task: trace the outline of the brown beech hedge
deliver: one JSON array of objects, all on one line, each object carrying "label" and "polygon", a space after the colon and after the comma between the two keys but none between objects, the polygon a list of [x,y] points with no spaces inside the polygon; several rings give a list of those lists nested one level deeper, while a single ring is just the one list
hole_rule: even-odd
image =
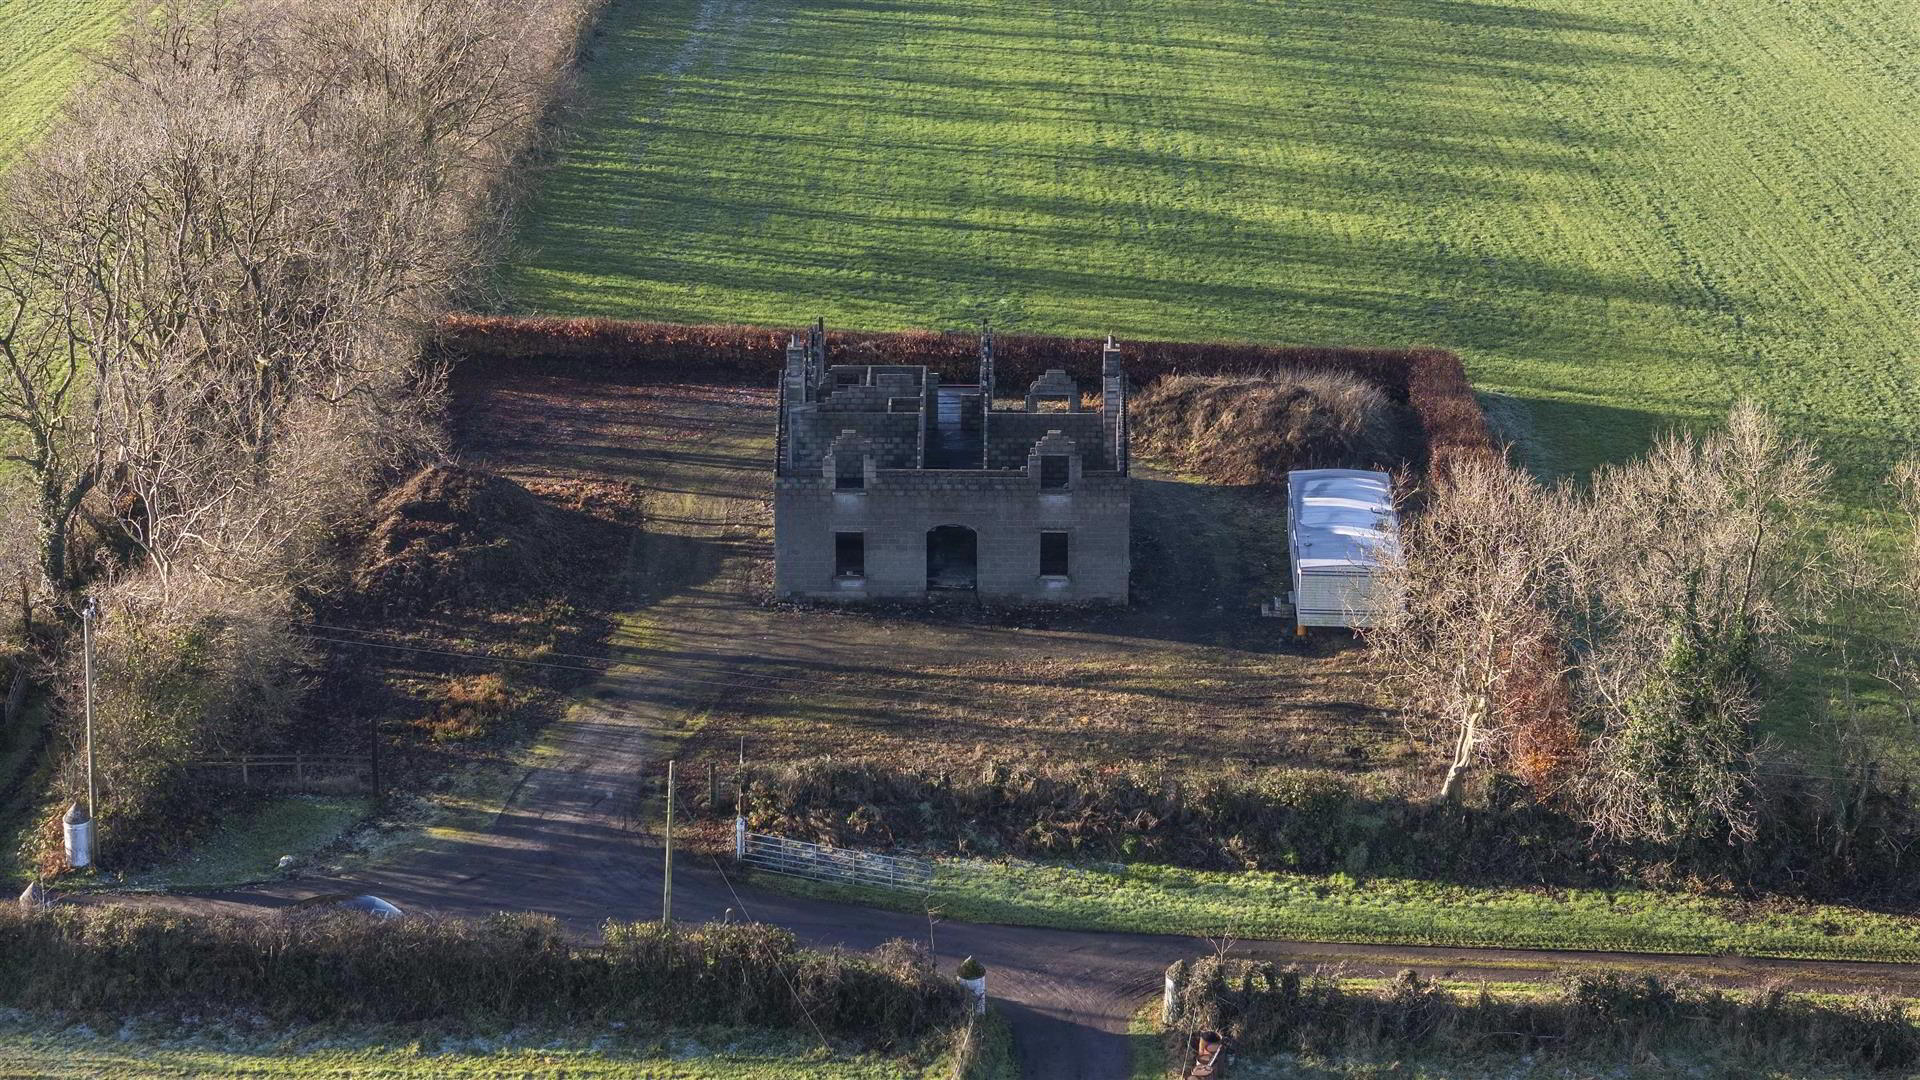
[{"label": "brown beech hedge", "polygon": [[[441,323],[438,348],[442,357],[475,369],[535,364],[588,368],[610,374],[694,375],[772,383],[781,369],[787,340],[802,328],[670,324],[597,319],[462,315],[447,316]],[[1461,455],[1492,455],[1498,452],[1459,358],[1447,350],[1122,341],[1128,373],[1136,383],[1145,384],[1169,374],[1223,375],[1267,373],[1280,370],[1337,371],[1357,374],[1413,407],[1431,466],[1442,469]],[[831,332],[828,339],[832,363],[927,364],[955,381],[975,377],[978,339],[972,334],[923,332]],[[1089,376],[1097,367],[1102,342],[1098,339],[996,334],[996,368],[1007,385],[1021,385],[1054,367]]]}]

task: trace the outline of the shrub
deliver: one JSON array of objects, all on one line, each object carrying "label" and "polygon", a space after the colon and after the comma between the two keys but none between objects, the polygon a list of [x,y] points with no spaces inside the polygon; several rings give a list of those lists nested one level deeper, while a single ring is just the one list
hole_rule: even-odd
[{"label": "shrub", "polygon": [[[743,810],[755,830],[852,847],[889,843],[972,854],[1129,860],[1205,869],[1377,873],[1460,881],[1567,885],[1704,880],[1819,899],[1880,900],[1908,904],[1920,884],[1920,867],[1901,856],[1920,841],[1920,818],[1904,791],[1870,786],[1853,788],[1844,821],[1834,814],[1833,794],[1817,781],[1779,780],[1759,793],[1765,828],[1751,845],[1692,848],[1681,855],[1645,842],[1602,838],[1571,814],[1498,776],[1476,801],[1436,802],[1412,795],[1403,782],[1283,768],[1176,778],[1154,763],[1095,766],[979,757],[938,769],[913,770],[865,759],[816,758],[750,774]],[[725,785],[716,812],[734,813],[733,789]]]},{"label": "shrub", "polygon": [[[212,809],[202,790],[186,782],[188,764],[197,758],[259,746],[284,731],[304,685],[296,675],[307,652],[286,630],[290,601],[284,588],[190,576],[169,584],[141,574],[104,587],[95,637],[94,727],[101,835],[115,838],[111,855],[119,865],[166,856],[209,819]],[[44,873],[60,871],[58,815],[86,790],[80,661],[77,651],[66,658],[61,688],[67,750],[42,813],[50,826],[26,839],[29,854]]]},{"label": "shrub", "polygon": [[443,742],[479,738],[488,735],[511,712],[512,704],[505,677],[496,672],[450,678],[447,684],[444,699],[421,723],[433,740]]},{"label": "shrub", "polygon": [[[1588,855],[1586,830],[1569,818],[1503,789],[1485,806],[1447,805],[1411,799],[1389,781],[1359,782],[1329,773],[1285,769],[1174,780],[1153,764],[1088,766],[979,757],[936,771],[907,770],[863,759],[819,758],[754,773],[745,790],[745,814],[752,829],[846,846],[871,845],[876,838],[973,854],[1136,860],[1210,869],[1257,869],[1325,873],[1393,866],[1398,873],[1457,878],[1465,867],[1488,879],[1577,884],[1604,878],[1607,867]],[[1369,866],[1353,866],[1354,852],[1364,849]]]}]

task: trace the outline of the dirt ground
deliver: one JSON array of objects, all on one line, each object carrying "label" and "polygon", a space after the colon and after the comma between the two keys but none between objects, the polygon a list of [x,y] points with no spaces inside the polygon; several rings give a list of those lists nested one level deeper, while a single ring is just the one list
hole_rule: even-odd
[{"label": "dirt ground", "polygon": [[[1134,605],[1124,610],[1060,612],[994,610],[973,603],[845,611],[774,604],[770,599],[772,390],[766,388],[529,374],[463,384],[459,443],[465,462],[532,484],[552,480],[617,481],[640,488],[646,525],[633,575],[634,598],[609,647],[621,664],[639,664],[652,680],[662,733],[676,739],[681,760],[732,762],[744,744],[751,765],[819,754],[883,757],[916,764],[983,751],[1018,758],[1038,753],[1079,760],[1163,761],[1174,769],[1290,764],[1352,771],[1401,767],[1411,752],[1358,648],[1330,637],[1299,646],[1285,621],[1259,618],[1259,601],[1285,589],[1285,525],[1277,496],[1136,468]],[[625,690],[605,707],[632,708]]]}]

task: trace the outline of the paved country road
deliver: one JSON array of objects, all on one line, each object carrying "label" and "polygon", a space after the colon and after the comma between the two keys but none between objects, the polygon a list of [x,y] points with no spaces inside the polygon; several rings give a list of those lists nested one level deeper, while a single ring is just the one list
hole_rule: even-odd
[{"label": "paved country road", "polygon": [[[653,835],[636,823],[652,815],[641,778],[655,774],[682,736],[766,673],[910,666],[964,654],[1080,650],[1095,663],[1117,647],[1099,636],[1004,628],[963,636],[937,626],[774,611],[757,600],[766,565],[771,398],[764,390],[688,384],[589,380],[548,373],[466,390],[462,448],[469,462],[521,479],[559,477],[628,482],[644,490],[647,521],[633,552],[624,620],[609,642],[610,668],[543,737],[543,752],[516,782],[501,811],[483,828],[438,839],[340,878],[299,880],[217,895],[90,898],[88,902],[140,902],[199,910],[263,910],[322,892],[370,892],[412,911],[465,916],[520,909],[551,914],[584,936],[606,921],[658,918],[662,861]],[[971,954],[988,967],[991,994],[1011,1021],[1026,1075],[1037,1080],[1119,1080],[1129,1075],[1127,1022],[1159,990],[1167,964],[1213,947],[1189,938],[929,922],[922,917],[773,893],[733,883],[711,859],[677,859],[674,917],[701,921],[735,913],[788,927],[810,945],[868,948],[893,938],[928,939],[944,966]],[[1564,965],[1623,965],[1742,982],[1786,976],[1811,989],[1893,988],[1920,996],[1920,966],[1710,958],[1248,942],[1237,953],[1314,964],[1344,964],[1356,973],[1415,970],[1494,979],[1541,977]]]}]

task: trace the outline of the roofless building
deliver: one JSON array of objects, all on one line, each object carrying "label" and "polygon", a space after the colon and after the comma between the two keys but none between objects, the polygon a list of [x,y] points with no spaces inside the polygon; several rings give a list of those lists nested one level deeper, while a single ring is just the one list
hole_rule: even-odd
[{"label": "roofless building", "polygon": [[977,382],[947,385],[925,365],[827,365],[825,328],[818,324],[789,344],[780,391],[775,494],[775,588],[780,596],[839,600],[924,597],[945,592],[1020,601],[1126,601],[1131,563],[1125,379],[1118,349],[1110,340],[1102,354],[1098,405],[1087,408],[1079,385],[1063,370],[1048,370],[1015,399],[998,400],[992,333],[982,332]]}]

